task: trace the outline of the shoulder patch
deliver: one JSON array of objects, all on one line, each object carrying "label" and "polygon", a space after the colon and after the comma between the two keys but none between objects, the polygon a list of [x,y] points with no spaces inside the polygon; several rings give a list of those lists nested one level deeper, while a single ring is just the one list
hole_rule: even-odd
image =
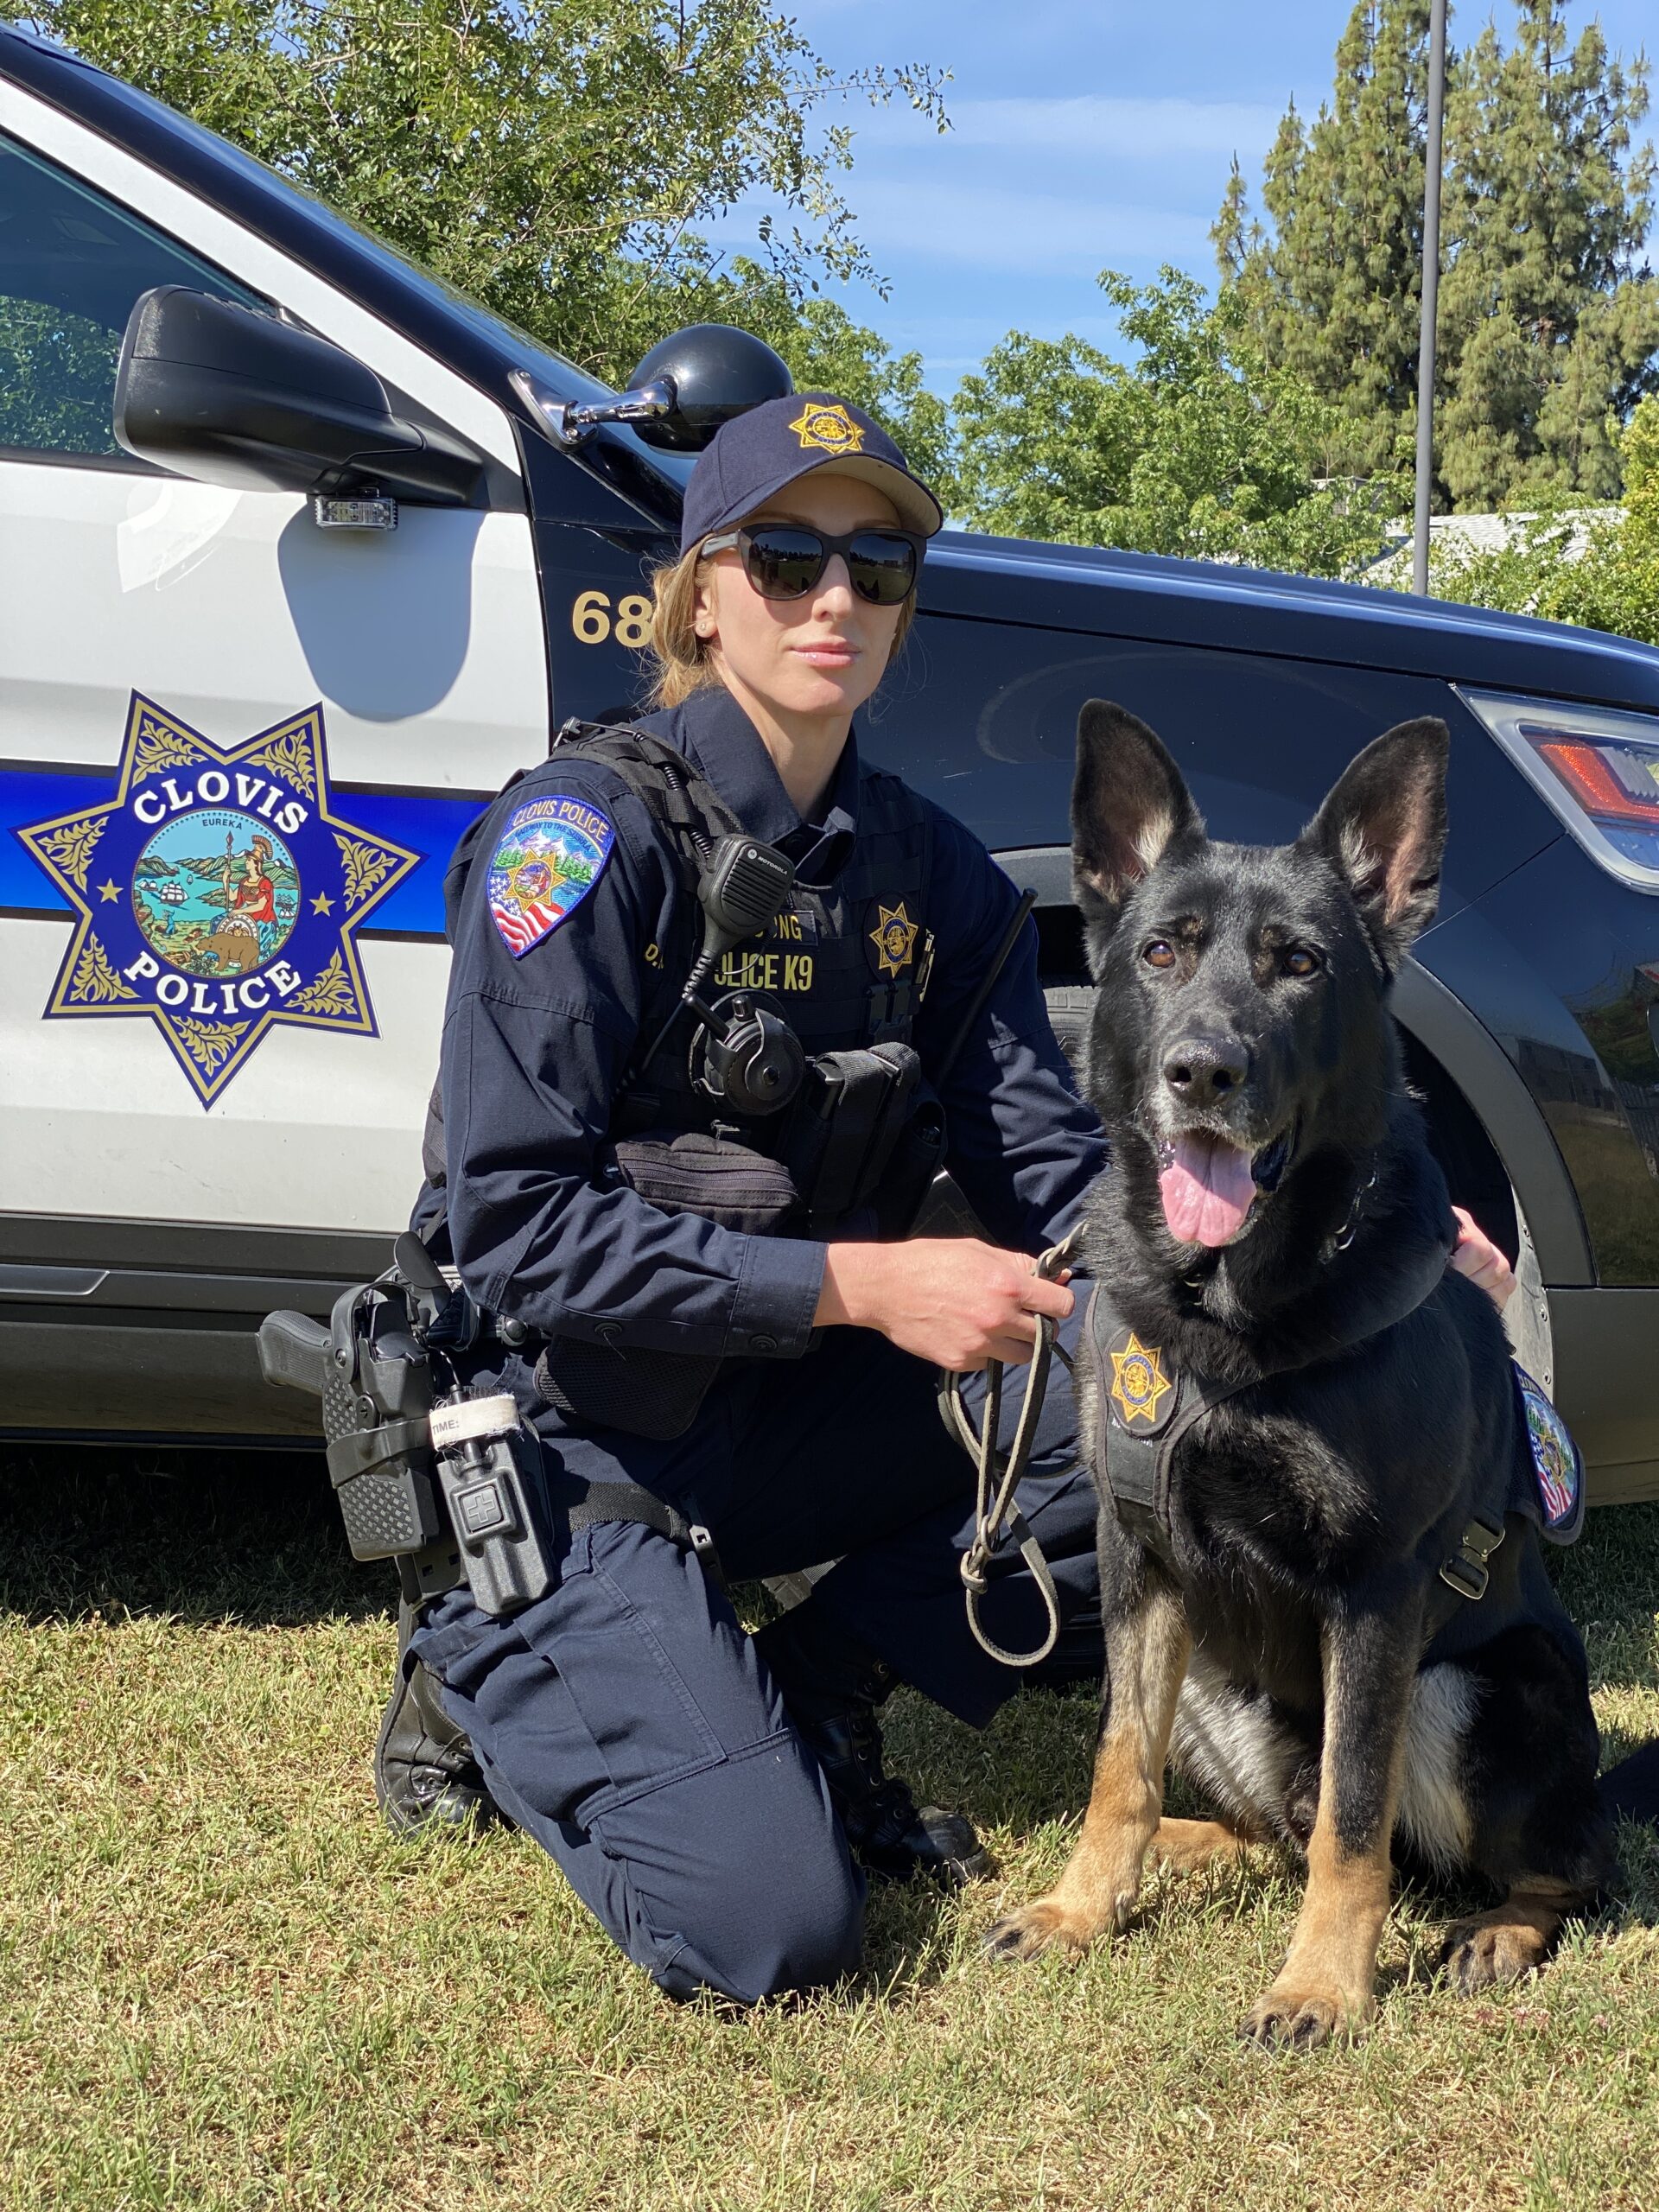
[{"label": "shoulder patch", "polygon": [[489,864],[486,893],[490,912],[498,931],[515,958],[520,958],[561,925],[599,881],[616,838],[609,817],[591,804],[569,796],[554,795],[524,801],[509,815]]},{"label": "shoulder patch", "polygon": [[1529,1454],[1543,1533],[1556,1543],[1571,1543],[1580,1531],[1585,1505],[1583,1464],[1577,1445],[1562,1418],[1537,1382],[1516,1361],[1514,1369],[1522,1402]]}]

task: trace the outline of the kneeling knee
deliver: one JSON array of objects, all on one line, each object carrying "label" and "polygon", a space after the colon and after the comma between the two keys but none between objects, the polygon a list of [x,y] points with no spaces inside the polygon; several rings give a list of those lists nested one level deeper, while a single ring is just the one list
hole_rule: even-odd
[{"label": "kneeling knee", "polygon": [[864,1911],[863,1885],[837,1837],[836,1850],[812,1865],[772,1858],[704,1886],[680,1946],[656,1977],[672,1995],[689,1995],[705,1986],[742,2003],[823,1988],[856,1969],[861,1958]]}]

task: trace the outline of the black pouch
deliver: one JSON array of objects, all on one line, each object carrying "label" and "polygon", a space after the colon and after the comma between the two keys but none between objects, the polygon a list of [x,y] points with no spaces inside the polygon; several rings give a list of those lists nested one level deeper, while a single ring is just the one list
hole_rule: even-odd
[{"label": "black pouch", "polygon": [[[609,1187],[627,1186],[664,1213],[693,1213],[742,1234],[791,1236],[806,1234],[808,1214],[787,1168],[780,1162],[730,1139],[702,1131],[620,1139],[600,1154],[600,1179]],[[689,1429],[724,1362],[718,1356],[683,1354],[563,1336],[550,1340],[535,1366],[535,1385],[544,1400],[566,1416],[656,1440],[673,1439]]]},{"label": "black pouch", "polygon": [[909,1046],[892,1041],[872,1047],[817,1054],[809,1064],[802,1090],[790,1114],[784,1146],[797,1185],[807,1198],[811,1233],[825,1234],[874,1201],[906,1123],[921,1065]]},{"label": "black pouch", "polygon": [[807,1211],[785,1164],[727,1137],[704,1132],[686,1132],[675,1136],[650,1135],[620,1140],[600,1154],[600,1179],[609,1186],[626,1185],[659,1210],[669,1214],[692,1213],[741,1233],[766,1236],[800,1236],[805,1234]]}]

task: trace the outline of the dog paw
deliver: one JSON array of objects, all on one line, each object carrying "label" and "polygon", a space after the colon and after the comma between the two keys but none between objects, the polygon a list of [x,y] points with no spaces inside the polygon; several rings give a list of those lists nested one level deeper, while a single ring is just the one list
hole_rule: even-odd
[{"label": "dog paw", "polygon": [[1447,1935],[1441,1961],[1455,1987],[1464,1995],[1472,1995],[1493,1986],[1519,1979],[1539,1969],[1548,1955],[1548,1941],[1534,1928],[1475,1920],[1456,1925]]},{"label": "dog paw", "polygon": [[1313,2050],[1340,2036],[1353,2036],[1362,2031],[1375,2012],[1374,2001],[1367,1999],[1362,2007],[1352,2005],[1339,1990],[1275,1986],[1262,1997],[1240,2024],[1240,2037],[1266,2047],[1286,2050]]},{"label": "dog paw", "polygon": [[1084,1923],[1078,1915],[1047,1898],[1023,1907],[997,1921],[983,1937],[983,1949],[994,1958],[1010,1961],[1029,1960],[1049,1949],[1078,1952],[1087,1948],[1103,1929],[1099,1923]]}]

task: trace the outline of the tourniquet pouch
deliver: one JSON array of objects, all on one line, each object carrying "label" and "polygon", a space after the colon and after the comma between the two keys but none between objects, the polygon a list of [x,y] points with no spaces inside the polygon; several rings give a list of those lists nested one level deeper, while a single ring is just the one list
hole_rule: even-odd
[{"label": "tourniquet pouch", "polygon": [[[696,1131],[620,1139],[600,1154],[597,1178],[604,1188],[629,1187],[662,1212],[695,1214],[742,1234],[801,1236],[807,1232],[807,1213],[784,1164],[727,1137]],[[690,1355],[559,1335],[550,1341],[536,1364],[535,1381],[542,1397],[563,1414],[659,1440],[677,1437],[689,1429],[723,1363],[717,1355]]]}]

